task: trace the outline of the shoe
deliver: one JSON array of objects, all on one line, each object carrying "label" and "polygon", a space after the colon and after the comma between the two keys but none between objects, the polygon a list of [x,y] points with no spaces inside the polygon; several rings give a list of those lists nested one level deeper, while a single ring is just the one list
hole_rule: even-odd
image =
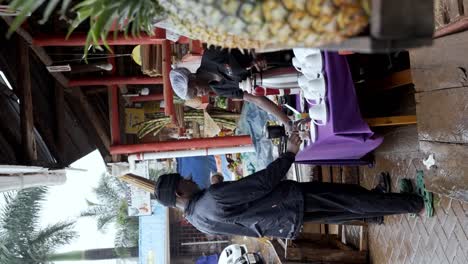
[{"label": "shoe", "polygon": [[391,191],[391,180],[390,176],[388,172],[381,172],[379,176],[379,183],[371,190],[373,191],[381,193],[390,193]]}]

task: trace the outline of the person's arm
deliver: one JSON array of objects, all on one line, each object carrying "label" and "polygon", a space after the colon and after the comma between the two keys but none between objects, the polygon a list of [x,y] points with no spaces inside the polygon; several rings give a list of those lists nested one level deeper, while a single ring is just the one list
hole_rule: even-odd
[{"label": "person's arm", "polygon": [[296,134],[292,134],[288,141],[287,152],[268,165],[265,169],[233,182],[228,182],[215,185],[211,191],[213,197],[222,203],[226,203],[231,205],[241,203],[245,203],[259,199],[269,193],[284,179],[292,164],[295,160],[295,156],[299,149],[301,142],[299,136]]},{"label": "person's arm", "polygon": [[267,98],[263,96],[255,96],[244,92],[243,99],[248,102],[250,102],[254,104],[263,110],[273,115],[285,126],[287,132],[290,130],[289,117],[279,109],[277,105]]}]

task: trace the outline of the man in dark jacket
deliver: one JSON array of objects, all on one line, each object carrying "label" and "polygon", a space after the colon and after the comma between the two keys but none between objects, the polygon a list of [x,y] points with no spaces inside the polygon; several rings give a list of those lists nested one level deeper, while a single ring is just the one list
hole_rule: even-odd
[{"label": "man in dark jacket", "polygon": [[418,213],[423,209],[424,203],[422,198],[414,194],[386,193],[373,192],[356,185],[320,183],[300,183],[284,179],[299,149],[300,140],[297,135],[293,133],[288,142],[287,152],[273,162],[264,170],[257,172],[238,181],[217,183],[204,190],[200,190],[194,182],[184,179],[179,174],[163,175],[158,179],[155,189],[155,195],[158,201],[165,206],[176,207],[184,211],[186,219],[200,231],[210,234],[224,234],[257,237],[269,236],[267,237],[295,238],[299,233],[304,221],[309,221],[335,223],[352,220],[375,217],[393,214]]}]

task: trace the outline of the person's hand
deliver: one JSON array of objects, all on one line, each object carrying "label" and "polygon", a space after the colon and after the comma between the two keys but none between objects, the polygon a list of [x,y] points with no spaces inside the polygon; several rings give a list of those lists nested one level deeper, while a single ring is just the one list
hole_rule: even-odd
[{"label": "person's hand", "polygon": [[211,176],[210,181],[212,185],[215,184],[220,183],[224,181],[224,178],[222,174],[220,173],[215,173],[215,174]]},{"label": "person's hand", "polygon": [[286,135],[288,135],[288,136],[298,131],[298,127],[295,121],[291,120],[287,121],[289,122],[283,124],[285,128]]},{"label": "person's hand", "polygon": [[301,140],[298,133],[296,132],[294,132],[290,134],[287,144],[287,152],[291,152],[295,154],[297,154],[300,148],[301,142]]}]

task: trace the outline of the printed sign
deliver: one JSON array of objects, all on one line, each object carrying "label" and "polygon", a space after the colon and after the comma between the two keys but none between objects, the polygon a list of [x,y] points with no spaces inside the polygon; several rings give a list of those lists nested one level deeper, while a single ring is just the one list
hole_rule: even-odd
[{"label": "printed sign", "polygon": [[[149,193],[138,188],[130,185],[130,193],[128,199],[128,216],[136,216],[151,215],[152,211],[151,208],[151,204],[150,193]],[[144,161],[135,164],[135,170],[131,172],[145,178],[149,178],[148,161]]]}]

